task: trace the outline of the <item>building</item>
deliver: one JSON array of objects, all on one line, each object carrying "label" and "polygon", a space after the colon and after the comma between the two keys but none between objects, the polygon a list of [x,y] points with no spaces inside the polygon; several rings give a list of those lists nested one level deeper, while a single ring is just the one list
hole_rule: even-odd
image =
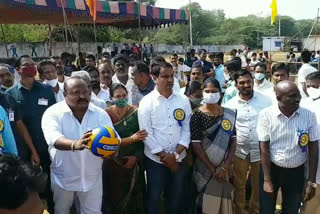
[{"label": "building", "polygon": [[285,41],[285,37],[262,37],[263,39],[263,51],[270,51],[268,52],[275,51],[282,51],[284,48]]}]

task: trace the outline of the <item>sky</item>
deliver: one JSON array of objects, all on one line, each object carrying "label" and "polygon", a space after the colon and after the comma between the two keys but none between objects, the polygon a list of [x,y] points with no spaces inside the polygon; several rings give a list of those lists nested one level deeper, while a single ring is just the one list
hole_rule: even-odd
[{"label": "sky", "polygon": [[[271,5],[272,0],[192,0],[192,2],[198,2],[203,9],[213,10],[214,9],[223,9],[225,13],[227,18],[233,18],[241,16],[246,16],[252,14],[262,16],[270,16],[271,14],[270,3]],[[278,15],[287,15],[297,20],[302,19],[314,19],[317,15],[317,8],[320,8],[320,0],[277,0],[278,10]],[[157,0],[156,6],[166,8],[179,9],[180,7],[188,4],[189,0]]]}]

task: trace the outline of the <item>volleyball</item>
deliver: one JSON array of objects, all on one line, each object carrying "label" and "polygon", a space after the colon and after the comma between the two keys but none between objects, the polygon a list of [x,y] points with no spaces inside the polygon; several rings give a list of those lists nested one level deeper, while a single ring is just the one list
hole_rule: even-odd
[{"label": "volleyball", "polygon": [[110,156],[114,154],[118,151],[119,145],[119,141],[117,133],[113,128],[106,126],[102,126],[93,130],[92,129],[92,134],[90,137],[90,141],[88,142],[88,146],[92,153],[97,156],[102,157],[106,157]]}]

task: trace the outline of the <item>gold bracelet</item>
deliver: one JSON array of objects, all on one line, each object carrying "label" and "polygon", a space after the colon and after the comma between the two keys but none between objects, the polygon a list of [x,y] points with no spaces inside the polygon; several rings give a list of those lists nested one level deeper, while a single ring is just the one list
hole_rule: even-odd
[{"label": "gold bracelet", "polygon": [[74,151],[74,145],[77,141],[76,140],[72,142],[71,147],[71,149],[74,153],[75,149]]},{"label": "gold bracelet", "polygon": [[222,166],[221,168],[225,173],[229,173],[227,172],[229,171]]}]

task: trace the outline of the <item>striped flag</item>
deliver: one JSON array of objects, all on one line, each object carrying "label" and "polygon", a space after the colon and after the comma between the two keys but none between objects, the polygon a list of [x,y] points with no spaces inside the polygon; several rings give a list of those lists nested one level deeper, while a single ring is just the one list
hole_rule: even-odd
[{"label": "striped flag", "polygon": [[96,0],[86,0],[87,5],[90,11],[90,15],[92,16],[94,21],[96,21],[96,11],[97,13],[96,8],[96,4],[97,4]]},{"label": "striped flag", "polygon": [[273,25],[275,21],[275,19],[277,15],[277,0],[272,0],[272,2],[270,6],[271,10],[272,8],[271,21],[271,25]]}]

